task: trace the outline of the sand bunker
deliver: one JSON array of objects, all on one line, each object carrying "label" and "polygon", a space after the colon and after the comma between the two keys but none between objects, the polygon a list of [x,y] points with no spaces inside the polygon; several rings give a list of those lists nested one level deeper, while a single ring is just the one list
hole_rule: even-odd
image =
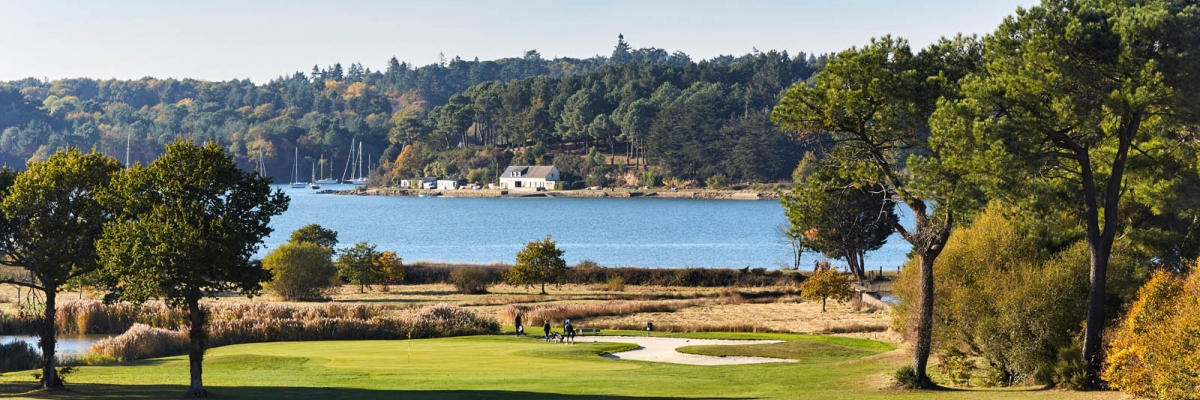
[{"label": "sand bunker", "polygon": [[577,342],[611,342],[636,344],[640,347],[633,350],[615,353],[606,357],[623,359],[694,365],[735,365],[786,362],[796,362],[796,360],[776,358],[736,356],[728,356],[724,357],[681,353],[676,351],[677,348],[689,346],[768,344],[783,342],[776,340],[723,340],[621,336],[602,336],[598,337],[577,337]]}]

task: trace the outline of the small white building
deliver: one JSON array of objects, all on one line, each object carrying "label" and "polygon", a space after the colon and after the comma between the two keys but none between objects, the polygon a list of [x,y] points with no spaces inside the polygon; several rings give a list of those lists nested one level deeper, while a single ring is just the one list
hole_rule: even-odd
[{"label": "small white building", "polygon": [[499,177],[500,188],[505,189],[543,190],[550,189],[555,189],[560,181],[560,174],[556,167],[552,166],[509,166]]},{"label": "small white building", "polygon": [[[433,177],[421,177],[423,178],[418,178],[401,180],[400,183],[401,188],[410,188],[414,189],[429,188],[435,187],[437,179]],[[426,184],[429,184],[429,187],[426,187]]]},{"label": "small white building", "polygon": [[436,188],[440,190],[456,190],[460,188],[461,184],[461,180],[444,179],[436,180]]}]

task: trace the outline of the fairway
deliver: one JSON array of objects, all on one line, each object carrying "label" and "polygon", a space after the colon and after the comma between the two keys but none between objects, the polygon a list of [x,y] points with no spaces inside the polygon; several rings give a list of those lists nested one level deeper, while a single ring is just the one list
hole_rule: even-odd
[{"label": "fairway", "polygon": [[[225,346],[208,351],[203,375],[206,386],[220,398],[297,398],[320,399],[359,398],[503,398],[526,399],[563,398],[806,398],[829,399],[879,398],[1074,398],[1119,397],[1117,393],[1079,393],[1052,391],[974,391],[908,392],[889,389],[887,375],[908,359],[889,344],[850,338],[781,334],[708,334],[681,335],[702,338],[781,339],[788,342],[775,345],[691,347],[686,352],[716,355],[793,356],[799,362],[732,366],[693,366],[602,358],[599,354],[632,349],[634,345],[610,343],[550,344],[532,339],[506,336],[484,336],[406,341],[358,341],[286,342]],[[180,356],[107,366],[88,366],[67,377],[69,392],[34,396],[19,394],[35,384],[29,372],[8,373],[0,377],[0,396],[60,398],[180,398],[185,390],[188,376],[186,357]]]}]

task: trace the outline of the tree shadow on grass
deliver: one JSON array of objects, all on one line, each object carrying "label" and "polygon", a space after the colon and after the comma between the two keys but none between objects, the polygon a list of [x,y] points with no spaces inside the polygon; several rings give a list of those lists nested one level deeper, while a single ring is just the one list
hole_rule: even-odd
[{"label": "tree shadow on grass", "polygon": [[[351,388],[269,387],[238,387],[208,386],[212,398],[223,399],[312,399],[316,400],[393,398],[400,399],[508,399],[535,400],[566,399],[578,400],[589,399],[667,400],[675,397],[645,397],[602,395],[583,395],[497,390],[375,390]],[[96,384],[68,384],[68,389],[52,391],[31,391],[28,383],[15,384],[0,384],[0,398],[65,399],[89,400],[96,399],[181,399],[188,388],[183,385],[118,385]]]}]

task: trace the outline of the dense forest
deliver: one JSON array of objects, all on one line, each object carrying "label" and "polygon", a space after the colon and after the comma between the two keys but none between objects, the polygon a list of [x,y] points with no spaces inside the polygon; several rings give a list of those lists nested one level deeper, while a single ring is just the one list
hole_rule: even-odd
[{"label": "dense forest", "polygon": [[[771,51],[693,61],[687,54],[654,48],[633,49],[621,36],[610,57],[543,59],[536,50],[522,56],[491,61],[453,59],[419,67],[391,58],[385,70],[372,70],[354,62],[346,69],[340,64],[279,77],[261,85],[244,79],[218,82],[189,79],[100,80],[85,78],[45,81],[32,78],[0,83],[0,158],[10,167],[45,158],[61,147],[95,148],[122,161],[145,162],[156,157],[167,143],[180,139],[199,142],[214,141],[232,153],[243,168],[254,168],[261,153],[268,174],[287,180],[297,148],[304,173],[315,167],[341,178],[352,142],[361,143],[363,154],[381,166],[375,182],[419,175],[465,178],[475,170],[474,180],[485,181],[511,162],[559,165],[567,178],[609,185],[628,169],[657,182],[665,178],[696,182],[715,176],[733,181],[765,182],[788,179],[804,150],[803,145],[775,127],[768,114],[788,86],[811,77],[829,60],[826,56]],[[394,162],[406,145],[414,145],[404,169]]]}]

